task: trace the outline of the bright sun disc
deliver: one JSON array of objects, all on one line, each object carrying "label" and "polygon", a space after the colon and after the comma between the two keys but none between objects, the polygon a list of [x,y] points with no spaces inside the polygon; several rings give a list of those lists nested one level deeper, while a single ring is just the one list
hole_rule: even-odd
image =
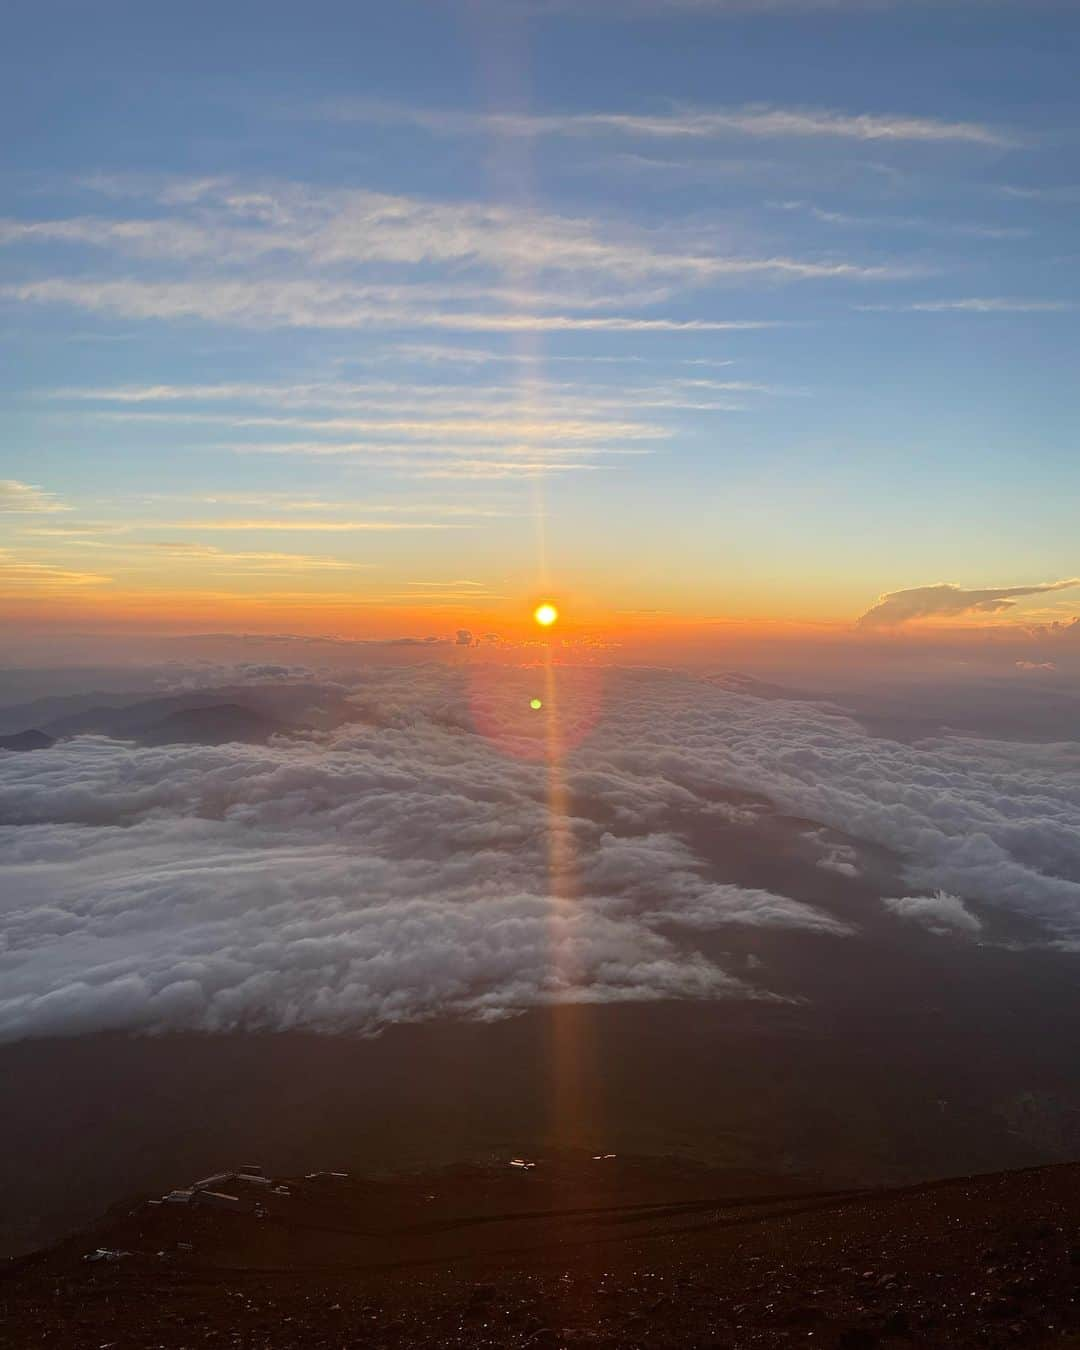
[{"label": "bright sun disc", "polygon": [[534,618],[537,623],[544,627],[549,627],[555,623],[558,618],[558,612],[554,605],[547,603],[543,603],[536,608],[534,612]]}]

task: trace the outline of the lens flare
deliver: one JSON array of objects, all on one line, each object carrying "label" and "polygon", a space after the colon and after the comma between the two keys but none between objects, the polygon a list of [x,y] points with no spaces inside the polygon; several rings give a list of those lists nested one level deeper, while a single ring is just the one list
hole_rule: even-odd
[{"label": "lens flare", "polygon": [[538,624],[543,627],[550,627],[556,622],[559,616],[558,611],[554,605],[548,602],[539,605],[534,611],[533,617]]},{"label": "lens flare", "polygon": [[532,710],[537,711],[542,709],[543,705],[542,700],[534,696],[530,701],[529,705]]}]

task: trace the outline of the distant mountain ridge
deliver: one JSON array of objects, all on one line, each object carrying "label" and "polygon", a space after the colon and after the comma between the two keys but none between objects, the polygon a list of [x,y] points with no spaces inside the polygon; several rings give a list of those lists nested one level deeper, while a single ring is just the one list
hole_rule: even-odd
[{"label": "distant mountain ridge", "polygon": [[78,709],[42,723],[42,729],[34,728],[0,736],[0,749],[23,751],[51,748],[59,739],[81,735],[100,735],[152,745],[175,743],[201,744],[264,743],[274,735],[289,732],[291,724],[243,701],[215,701],[214,696],[225,691],[203,691],[141,700],[117,707],[112,702]]},{"label": "distant mountain ridge", "polygon": [[[85,708],[59,717],[44,725],[49,734],[55,737],[91,734],[98,734],[123,739],[142,740],[145,735],[159,736],[161,728],[173,718],[213,706],[240,708],[239,704],[231,700],[221,704],[216,690],[201,690],[195,692],[140,700],[125,706],[102,705]],[[181,733],[184,723],[176,723],[175,730]],[[251,712],[246,704],[242,711]]]},{"label": "distant mountain ridge", "polygon": [[288,728],[256,711],[234,702],[177,710],[141,731],[137,738],[145,745],[161,745],[174,743],[212,745],[231,743],[264,743],[274,735],[286,732]]},{"label": "distant mountain ridge", "polygon": [[[49,742],[78,735],[100,735],[147,744],[184,743],[222,744],[231,741],[260,744],[276,734],[334,727],[357,718],[357,710],[341,686],[307,681],[290,681],[249,684],[230,684],[148,696],[145,692],[119,694],[101,691],[44,698],[0,708],[0,739],[26,737],[32,728],[35,736],[49,738]],[[11,748],[46,748],[43,741],[36,745]]]},{"label": "distant mountain ridge", "polygon": [[0,736],[0,750],[19,752],[27,752],[51,748],[55,743],[55,738],[37,729],[30,729],[10,735]]}]

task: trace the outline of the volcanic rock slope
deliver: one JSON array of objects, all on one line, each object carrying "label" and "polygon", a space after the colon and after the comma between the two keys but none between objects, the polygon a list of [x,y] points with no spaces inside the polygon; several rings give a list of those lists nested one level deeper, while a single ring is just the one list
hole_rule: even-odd
[{"label": "volcanic rock slope", "polygon": [[534,1168],[497,1163],[386,1182],[365,1182],[328,1174],[272,1181],[276,1198],[236,1210],[197,1203],[120,1205],[95,1228],[36,1255],[10,1262],[0,1285],[0,1345],[123,1349],[141,1347],[413,1347],[666,1347],[824,1347],[1080,1345],[1080,1164],[864,1192],[770,1191],[769,1178],[737,1176],[648,1160],[594,1159],[560,1163],[541,1159]]}]

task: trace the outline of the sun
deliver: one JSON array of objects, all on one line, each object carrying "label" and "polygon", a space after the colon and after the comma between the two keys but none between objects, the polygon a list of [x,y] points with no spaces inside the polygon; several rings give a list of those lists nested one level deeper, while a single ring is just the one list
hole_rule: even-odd
[{"label": "sun", "polygon": [[543,627],[550,627],[557,621],[559,616],[558,611],[554,605],[548,602],[539,605],[534,611],[533,617],[538,624]]}]

